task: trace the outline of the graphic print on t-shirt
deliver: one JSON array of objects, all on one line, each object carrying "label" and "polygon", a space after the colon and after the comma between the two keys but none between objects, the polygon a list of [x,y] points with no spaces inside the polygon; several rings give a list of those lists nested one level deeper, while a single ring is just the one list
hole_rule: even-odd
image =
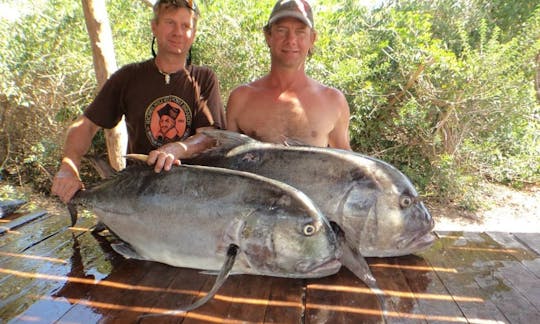
[{"label": "graphic print on t-shirt", "polygon": [[147,136],[152,145],[156,147],[172,142],[183,140],[189,136],[191,132],[192,116],[191,111],[185,101],[178,97],[174,96],[167,96],[155,100],[147,109],[145,115],[145,127]]}]

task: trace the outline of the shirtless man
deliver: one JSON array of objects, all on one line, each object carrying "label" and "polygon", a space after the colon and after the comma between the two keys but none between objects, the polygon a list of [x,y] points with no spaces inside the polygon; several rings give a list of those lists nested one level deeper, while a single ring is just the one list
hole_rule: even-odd
[{"label": "shirtless man", "polygon": [[265,142],[282,143],[288,139],[315,146],[330,147],[350,150],[349,136],[348,132],[350,112],[348,104],[344,96],[339,90],[328,87],[307,76],[305,72],[305,62],[313,47],[316,38],[311,7],[305,0],[280,0],[276,4],[264,29],[265,37],[271,56],[271,66],[269,74],[255,81],[238,87],[231,92],[227,105],[227,129],[242,133]]}]

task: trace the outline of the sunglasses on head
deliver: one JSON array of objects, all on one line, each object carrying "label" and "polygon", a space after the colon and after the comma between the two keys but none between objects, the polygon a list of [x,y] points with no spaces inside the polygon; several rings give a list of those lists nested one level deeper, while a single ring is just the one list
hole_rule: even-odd
[{"label": "sunglasses on head", "polygon": [[155,5],[157,6],[163,4],[170,4],[178,7],[182,7],[182,3],[184,5],[193,11],[198,12],[198,10],[197,6],[193,0],[159,0]]}]

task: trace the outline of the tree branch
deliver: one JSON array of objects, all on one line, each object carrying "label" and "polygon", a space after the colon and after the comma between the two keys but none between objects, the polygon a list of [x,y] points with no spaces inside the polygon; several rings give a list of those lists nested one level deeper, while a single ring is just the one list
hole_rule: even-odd
[{"label": "tree branch", "polygon": [[391,107],[395,104],[406,94],[409,89],[413,87],[415,83],[423,72],[427,66],[433,64],[434,60],[433,58],[429,58],[427,62],[423,64],[420,64],[415,72],[410,76],[408,81],[401,91],[394,95],[390,100],[388,104],[390,108]]}]

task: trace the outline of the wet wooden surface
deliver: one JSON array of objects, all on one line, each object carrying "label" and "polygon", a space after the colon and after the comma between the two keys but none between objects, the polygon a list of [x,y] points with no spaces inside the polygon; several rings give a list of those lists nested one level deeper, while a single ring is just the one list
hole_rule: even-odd
[{"label": "wet wooden surface", "polygon": [[[37,212],[30,214],[13,214],[0,220],[0,312],[0,323],[134,323],[139,320],[143,323],[375,323],[381,321],[381,310],[374,294],[346,268],[327,278],[303,280],[244,275],[230,277],[215,298],[200,308],[182,315],[139,319],[141,314],[157,314],[189,304],[210,290],[215,278],[192,269],[170,267],[163,264],[125,259],[113,251],[105,238],[91,234],[88,229],[96,221],[90,216],[80,219],[76,228],[68,228],[68,214],[56,215]],[[387,323],[538,323],[540,316],[540,233],[468,232],[437,233],[440,238],[432,248],[422,254],[391,258],[369,258],[368,262],[385,296],[385,302],[388,312],[385,317]]]}]

